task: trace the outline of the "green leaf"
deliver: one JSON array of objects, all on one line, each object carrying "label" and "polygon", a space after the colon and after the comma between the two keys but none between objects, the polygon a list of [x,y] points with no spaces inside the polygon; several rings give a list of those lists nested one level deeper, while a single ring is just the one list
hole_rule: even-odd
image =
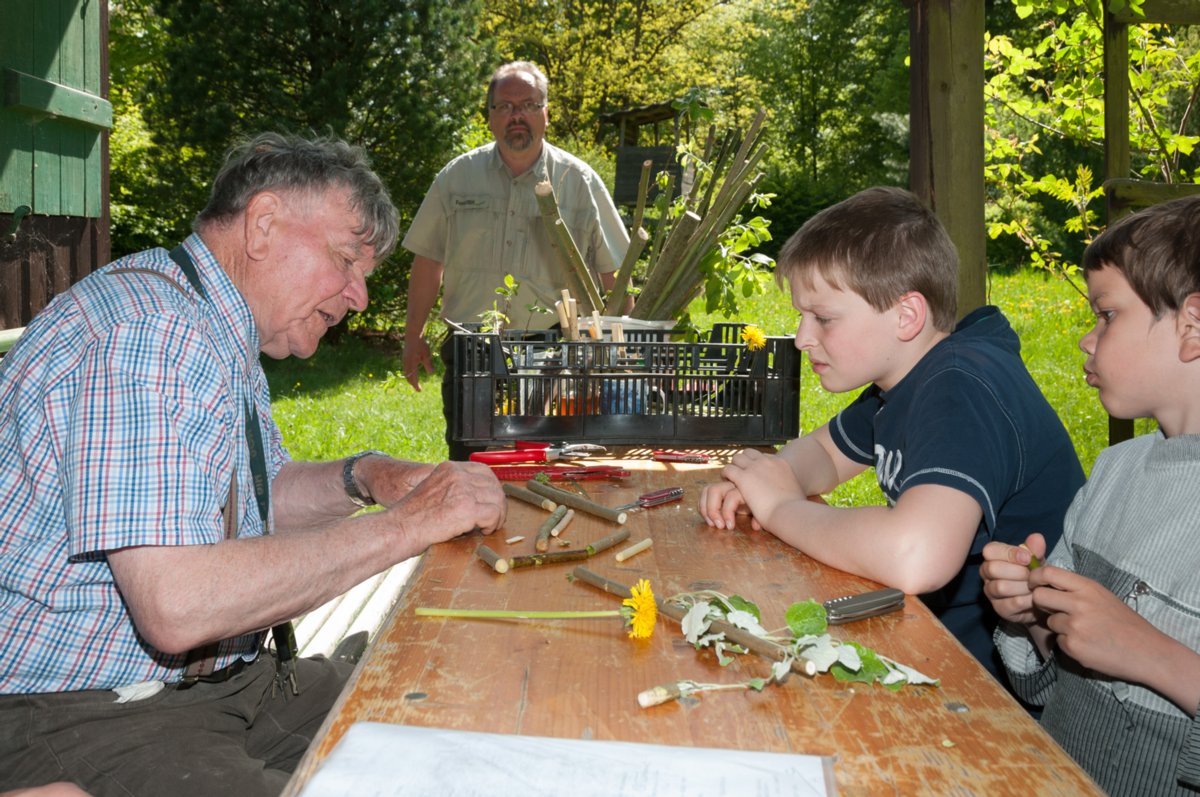
[{"label": "green leaf", "polygon": [[761,613],[756,604],[736,594],[730,596],[728,600],[729,606],[733,609],[747,612],[753,615],[756,620],[761,623]]},{"label": "green leaf", "polygon": [[888,674],[888,669],[873,650],[854,642],[844,643],[853,648],[858,654],[861,660],[861,669],[852,672],[840,663],[834,664],[829,670],[838,681],[872,683],[878,680],[882,681]]},{"label": "green leaf", "polygon": [[810,600],[795,603],[788,607],[785,617],[788,626],[794,637],[823,634],[827,627],[827,617],[825,608],[814,600]]}]

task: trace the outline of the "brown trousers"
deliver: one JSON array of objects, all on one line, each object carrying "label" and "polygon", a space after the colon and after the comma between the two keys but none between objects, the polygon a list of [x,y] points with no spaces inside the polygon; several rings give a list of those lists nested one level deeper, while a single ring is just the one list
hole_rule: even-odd
[{"label": "brown trousers", "polygon": [[0,791],[64,780],[74,782],[96,797],[215,797],[222,794],[243,797],[275,797],[280,794],[349,676],[353,666],[320,657],[296,660],[300,696],[273,689],[275,658],[264,652],[254,663],[224,683],[199,683],[184,691],[169,687],[146,700],[117,704],[113,691],[97,690],[44,694],[0,696]]}]

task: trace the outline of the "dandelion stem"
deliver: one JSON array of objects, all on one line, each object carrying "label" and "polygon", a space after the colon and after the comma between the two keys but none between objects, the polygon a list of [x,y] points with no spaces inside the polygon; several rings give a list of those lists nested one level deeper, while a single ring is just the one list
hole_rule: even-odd
[{"label": "dandelion stem", "polygon": [[418,616],[491,619],[574,619],[612,617],[620,617],[620,610],[570,611],[533,611],[511,610],[483,610],[417,607],[414,612]]}]

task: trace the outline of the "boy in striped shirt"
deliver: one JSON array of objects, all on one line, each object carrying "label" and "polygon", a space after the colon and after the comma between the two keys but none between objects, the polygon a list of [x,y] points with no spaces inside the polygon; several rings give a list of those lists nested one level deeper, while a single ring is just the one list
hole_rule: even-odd
[{"label": "boy in striped shirt", "polygon": [[1080,340],[1087,383],[1097,389],[1104,408],[1116,418],[1154,418],[1159,431],[1118,444],[1102,452],[1065,518],[1063,537],[1046,559],[1046,542],[1034,533],[1020,547],[994,542],[984,548],[983,590],[1004,622],[994,638],[1018,695],[1044,708],[1041,721],[1058,742],[1112,795],[1180,795],[1200,793],[1200,730],[1195,719],[1200,696],[1200,501],[1200,229],[1200,196],[1163,203],[1124,219],[1099,236],[1084,252],[1083,265],[1096,325]]}]

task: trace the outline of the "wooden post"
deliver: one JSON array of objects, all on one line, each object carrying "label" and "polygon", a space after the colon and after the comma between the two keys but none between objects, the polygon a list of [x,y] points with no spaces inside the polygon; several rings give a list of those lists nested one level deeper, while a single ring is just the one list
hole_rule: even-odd
[{"label": "wooden post", "polygon": [[[1105,180],[1129,178],[1131,165],[1129,141],[1128,25],[1113,18],[1112,12],[1104,11],[1103,49],[1105,160]],[[1134,420],[1108,417],[1108,437],[1111,445],[1134,437]],[[1106,223],[1110,225],[1132,211],[1131,207],[1116,204],[1110,191],[1105,190]]]},{"label": "wooden post", "polygon": [[984,3],[979,0],[911,0],[910,5],[910,189],[939,216],[958,251],[960,263],[958,290],[958,313],[960,317],[986,302],[986,243],[984,219],[983,133],[983,67]]}]

